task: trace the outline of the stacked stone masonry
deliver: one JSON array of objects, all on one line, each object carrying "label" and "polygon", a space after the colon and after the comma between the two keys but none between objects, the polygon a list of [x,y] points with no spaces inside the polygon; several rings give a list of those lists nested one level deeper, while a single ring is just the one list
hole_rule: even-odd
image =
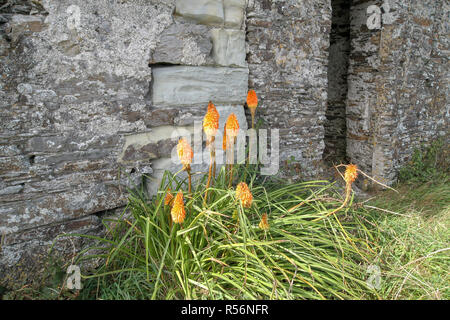
[{"label": "stacked stone masonry", "polygon": [[[449,25],[448,18],[450,6],[447,1],[422,0],[402,1],[390,0],[389,11],[383,10],[381,30],[369,30],[366,25],[368,5],[386,6],[386,1],[353,1],[351,9],[351,49],[348,74],[347,117],[347,156],[355,163],[359,164],[363,170],[382,182],[389,184],[395,181],[398,169],[409,160],[414,148],[442,137],[448,147],[450,141],[449,132],[450,106],[448,101],[449,93]],[[365,187],[370,187],[370,182],[366,180],[361,184]]]},{"label": "stacked stone masonry", "polygon": [[[260,100],[256,117],[262,127],[280,130],[281,174],[303,179],[315,178],[323,173],[324,161],[347,158],[368,173],[387,183],[395,181],[397,169],[408,160],[415,146],[442,136],[449,140],[448,2],[441,0],[390,0],[390,10],[396,17],[395,21],[386,19],[379,29],[369,30],[366,25],[368,5],[381,6],[384,1],[294,0],[15,0],[2,7],[0,14],[0,286],[13,287],[39,278],[50,247],[56,240],[55,250],[67,261],[86,243],[79,238],[56,238],[63,233],[103,234],[102,217],[121,213],[127,201],[127,189],[148,176],[148,194],[154,194],[164,170],[180,170],[170,159],[178,136],[195,134],[211,99],[221,115],[220,128],[231,111],[236,114],[242,129],[246,129],[251,114],[244,107],[247,89],[255,89]],[[200,163],[194,170],[205,170]]]}]

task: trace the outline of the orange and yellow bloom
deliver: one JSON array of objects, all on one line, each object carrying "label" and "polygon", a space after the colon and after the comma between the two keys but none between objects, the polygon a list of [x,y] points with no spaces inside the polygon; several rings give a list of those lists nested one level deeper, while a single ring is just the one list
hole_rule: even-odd
[{"label": "orange and yellow bloom", "polygon": [[219,114],[217,110],[212,102],[209,102],[207,112],[203,120],[203,128],[207,137],[211,137],[215,136],[219,127]]},{"label": "orange and yellow bloom", "polygon": [[171,206],[173,205],[173,201],[174,197],[172,193],[171,194],[171,190],[170,187],[167,191],[164,201],[164,205],[167,206]]},{"label": "orange and yellow bloom", "polygon": [[247,105],[250,110],[252,118],[252,128],[254,128],[254,122],[256,110],[256,108],[258,104],[258,99],[255,91],[254,90],[250,90],[248,91],[247,100]]},{"label": "orange and yellow bloom", "polygon": [[268,221],[268,217],[267,213],[264,213],[261,218],[261,220],[259,224],[259,228],[261,228],[261,229],[266,231],[269,230],[270,227]]},{"label": "orange and yellow bloom", "polygon": [[180,190],[175,197],[171,211],[171,213],[172,219],[174,223],[179,223],[179,224],[183,223],[186,214],[184,206],[183,195],[182,191]]},{"label": "orange and yellow bloom", "polygon": [[[207,137],[207,145],[210,149],[210,157],[211,161],[210,162],[208,178],[206,186],[206,189],[208,189],[210,185],[213,167],[214,165],[214,177],[215,175],[215,150],[214,146],[215,136],[217,133],[219,126],[219,114],[214,104],[210,101],[208,105],[207,112],[203,120],[203,128],[205,133]],[[207,192],[206,190],[205,199],[205,204],[207,199]]]},{"label": "orange and yellow bloom", "polygon": [[193,157],[193,153],[192,149],[190,145],[185,138],[181,138],[178,143],[177,148],[177,153],[180,161],[183,165],[184,168],[187,168],[191,164]]},{"label": "orange and yellow bloom", "polygon": [[236,115],[233,113],[231,113],[227,119],[225,126],[225,130],[227,135],[230,137],[235,137],[238,135],[239,129],[239,124]]},{"label": "orange and yellow bloom", "polygon": [[357,166],[353,164],[350,164],[346,166],[346,170],[344,175],[344,179],[348,185],[349,182],[350,184],[354,182],[356,179],[358,174],[357,171]]},{"label": "orange and yellow bloom", "polygon": [[253,197],[251,192],[248,186],[245,182],[241,182],[237,185],[236,190],[236,197],[242,202],[242,206],[245,208],[250,208],[252,204],[253,200]]},{"label": "orange and yellow bloom", "polygon": [[247,105],[250,109],[255,108],[257,107],[258,103],[258,99],[255,91],[253,90],[249,90],[248,92],[247,101]]}]

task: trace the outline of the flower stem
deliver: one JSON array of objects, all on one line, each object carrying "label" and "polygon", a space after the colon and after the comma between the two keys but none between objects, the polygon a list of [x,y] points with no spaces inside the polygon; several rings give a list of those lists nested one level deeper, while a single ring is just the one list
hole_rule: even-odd
[{"label": "flower stem", "polygon": [[[229,150],[231,153],[231,157],[232,161],[230,161],[229,168],[229,187],[230,189],[232,185],[233,175],[233,170],[234,152],[234,142],[233,140],[230,144],[230,146]],[[228,153],[228,150],[227,151]]]},{"label": "flower stem", "polygon": [[191,170],[190,166],[189,166],[186,171],[187,171],[188,177],[188,193],[191,194]]},{"label": "flower stem", "polygon": [[209,169],[208,178],[206,186],[206,191],[205,195],[204,204],[206,205],[207,198],[208,194],[208,189],[210,185],[212,173],[213,159],[213,155],[212,142],[214,138],[212,137],[208,137],[207,140],[207,144],[209,144],[210,150],[210,162]]}]

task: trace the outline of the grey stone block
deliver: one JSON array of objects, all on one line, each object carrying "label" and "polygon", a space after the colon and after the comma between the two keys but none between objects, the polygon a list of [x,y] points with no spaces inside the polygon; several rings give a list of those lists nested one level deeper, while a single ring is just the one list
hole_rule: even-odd
[{"label": "grey stone block", "polygon": [[246,1],[244,0],[177,0],[176,5],[176,14],[177,14],[189,20],[192,20],[198,23],[203,24],[216,26],[219,25],[237,29],[241,28],[244,17],[244,12]]},{"label": "grey stone block", "polygon": [[202,24],[213,25],[218,25],[223,24],[224,18],[224,14],[223,5],[221,0],[176,0],[176,14],[183,16],[185,18],[190,19]]},{"label": "grey stone block", "polygon": [[242,25],[244,17],[244,11],[246,3],[246,0],[223,0],[225,9],[224,14],[225,26],[227,27],[239,29]]},{"label": "grey stone block", "polygon": [[153,104],[156,106],[168,106],[173,105],[177,106],[204,105],[211,101],[217,104],[243,104],[246,98],[248,86],[248,70],[241,68],[224,68],[202,67],[177,66],[171,67],[161,67],[153,68],[153,85],[152,89],[153,97]]},{"label": "grey stone block", "polygon": [[211,35],[213,43],[213,56],[215,63],[222,66],[243,67],[247,66],[246,60],[245,41],[245,32],[238,30],[216,29],[211,29]]},{"label": "grey stone block", "polygon": [[210,55],[212,46],[208,27],[200,25],[186,24],[173,24],[164,31],[150,59],[150,64],[165,63],[191,65],[203,65],[211,61]]}]

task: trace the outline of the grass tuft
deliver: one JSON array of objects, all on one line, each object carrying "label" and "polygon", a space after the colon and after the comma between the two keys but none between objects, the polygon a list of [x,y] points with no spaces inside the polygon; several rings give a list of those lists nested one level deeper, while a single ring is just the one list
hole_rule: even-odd
[{"label": "grass tuft", "polygon": [[[244,208],[236,198],[234,189],[229,189],[224,167],[219,173],[212,187],[208,188],[208,203],[204,203],[204,181],[198,184],[191,194],[185,196],[186,219],[182,225],[169,223],[170,208],[164,205],[164,197],[168,188],[174,191],[187,188],[186,181],[166,171],[156,198],[150,200],[140,193],[131,195],[127,209],[132,217],[126,220],[122,217],[109,223],[108,238],[98,239],[106,246],[100,255],[80,255],[77,260],[94,259],[101,256],[105,261],[95,273],[83,275],[85,282],[80,298],[119,299],[353,299],[377,298],[376,291],[368,289],[365,279],[367,266],[376,256],[374,237],[364,225],[364,219],[371,219],[367,213],[348,208],[339,215],[334,215],[320,221],[312,220],[323,217],[340,205],[342,199],[331,183],[324,181],[312,181],[286,185],[276,181],[256,182],[257,176],[241,167],[235,174],[241,178],[246,174],[248,184],[253,195],[253,202],[251,208]],[[267,213],[270,226],[268,232],[258,227],[263,213]],[[288,210],[302,202],[296,209]]]}]

